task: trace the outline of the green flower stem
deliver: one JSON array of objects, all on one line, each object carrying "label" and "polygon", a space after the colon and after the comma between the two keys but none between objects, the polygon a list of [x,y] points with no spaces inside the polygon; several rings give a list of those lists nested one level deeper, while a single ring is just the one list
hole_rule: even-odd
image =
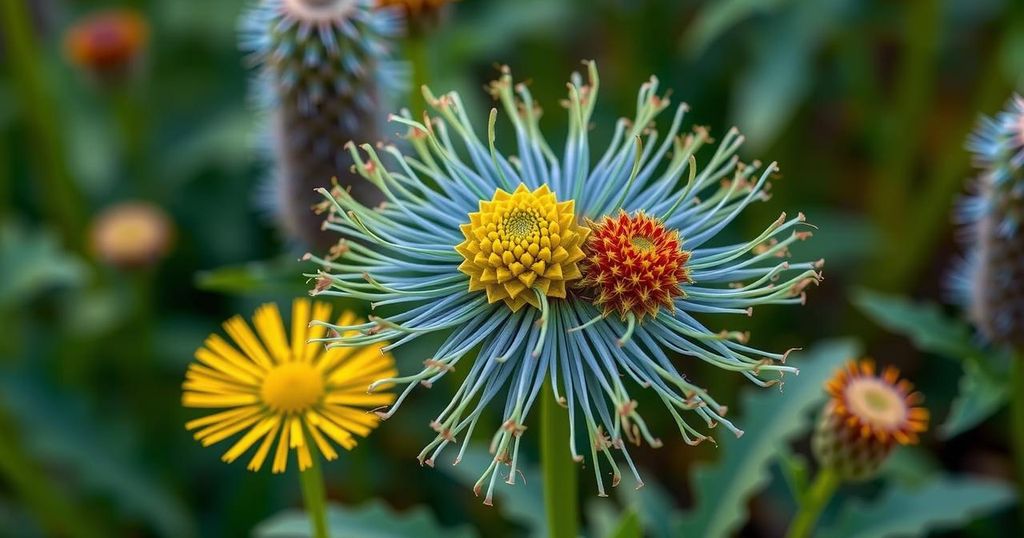
[{"label": "green flower stem", "polygon": [[544,504],[548,528],[548,537],[553,538],[576,538],[578,525],[577,486],[578,482],[576,464],[572,461],[567,449],[569,434],[568,412],[556,402],[550,385],[552,381],[548,381],[542,390],[541,413],[541,456]]},{"label": "green flower stem", "polygon": [[819,471],[814,481],[802,499],[798,513],[792,522],[787,533],[787,538],[806,538],[810,536],[822,512],[841,482],[839,475],[832,468],[822,467]]},{"label": "green flower stem", "polygon": [[935,55],[942,18],[941,2],[937,0],[914,0],[905,4],[909,12],[905,13],[907,27],[904,59],[898,71],[900,75],[895,88],[895,95],[888,114],[881,123],[884,128],[876,148],[880,170],[871,187],[870,201],[876,221],[888,228],[901,232],[908,199],[914,159],[923,137],[921,126],[929,111],[937,64]]},{"label": "green flower stem", "polygon": [[152,196],[154,183],[147,170],[146,148],[148,143],[145,109],[138,81],[124,81],[121,86],[111,89],[111,105],[119,125],[122,156],[124,171],[137,187],[136,195],[148,198]]},{"label": "green flower stem", "polygon": [[300,478],[305,509],[310,518],[314,538],[325,538],[329,537],[326,516],[326,498],[324,482],[318,454],[314,454],[312,467],[300,472]]},{"label": "green flower stem", "polygon": [[410,90],[409,103],[415,119],[419,120],[425,109],[425,103],[421,91],[422,86],[429,84],[429,59],[427,39],[418,33],[409,37],[407,44],[408,57],[412,67],[412,84]]},{"label": "green flower stem", "polygon": [[1024,518],[1024,349],[1017,349],[1012,359],[1011,385],[1010,389],[1011,399],[1011,435],[1016,463],[1017,484],[1019,489],[1018,497],[1021,503],[1021,517]]},{"label": "green flower stem", "polygon": [[51,98],[50,87],[45,83],[40,60],[40,47],[32,34],[33,25],[26,8],[27,1],[0,1],[0,36],[5,37],[6,60],[10,61],[12,77],[20,107],[31,133],[33,152],[38,168],[40,206],[63,236],[66,246],[80,251],[83,246],[84,212],[82,198],[71,176],[66,162],[59,118]]}]

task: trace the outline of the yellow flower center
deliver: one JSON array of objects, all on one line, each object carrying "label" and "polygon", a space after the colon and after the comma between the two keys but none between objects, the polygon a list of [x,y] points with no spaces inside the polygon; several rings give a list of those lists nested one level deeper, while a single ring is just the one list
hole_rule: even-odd
[{"label": "yellow flower center", "polygon": [[891,386],[874,377],[863,377],[852,380],[846,390],[847,408],[864,422],[874,426],[888,429],[897,428],[906,421],[908,410],[904,397]]},{"label": "yellow flower center", "polygon": [[324,394],[324,383],[321,375],[312,364],[304,362],[286,362],[275,367],[268,371],[261,387],[261,394],[263,402],[273,410],[281,412],[301,412],[315,405]]},{"label": "yellow flower center", "polygon": [[652,251],[654,247],[654,243],[648,238],[643,236],[632,236],[630,239],[630,243],[636,248],[642,252],[646,253]]},{"label": "yellow flower center", "polygon": [[469,291],[485,290],[491,303],[503,300],[514,312],[526,304],[540,307],[535,290],[549,297],[565,298],[565,283],[582,277],[577,264],[584,256],[580,247],[590,231],[576,224],[573,201],[559,202],[546,185],[530,192],[522,183],[512,194],[498,188],[491,201],[481,201],[480,211],[469,214],[470,222],[461,226],[465,240],[455,248],[465,259],[458,269],[470,277]]}]

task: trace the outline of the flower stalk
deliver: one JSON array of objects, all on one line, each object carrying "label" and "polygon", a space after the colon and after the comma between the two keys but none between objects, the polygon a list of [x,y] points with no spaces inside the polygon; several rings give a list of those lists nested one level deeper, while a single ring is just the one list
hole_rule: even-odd
[{"label": "flower stalk", "polygon": [[541,463],[542,467],[544,504],[549,536],[553,538],[575,538],[577,534],[578,509],[577,502],[578,479],[576,465],[567,457],[565,440],[569,438],[570,426],[567,412],[556,400],[549,381],[542,390],[541,415]]},{"label": "flower stalk", "polygon": [[798,513],[793,520],[787,533],[787,538],[804,538],[810,536],[822,512],[829,502],[842,481],[838,472],[831,467],[821,467],[815,479],[803,497]]},{"label": "flower stalk", "polygon": [[[1019,498],[1024,500],[1024,350],[1016,349],[1012,361],[1011,385],[1010,389],[1011,399],[1011,436],[1016,466],[1016,472]],[[1020,508],[1021,517],[1024,518],[1024,503]]]},{"label": "flower stalk", "polygon": [[32,135],[41,186],[37,191],[45,194],[45,199],[40,201],[40,209],[47,214],[55,227],[60,230],[66,246],[80,251],[83,245],[81,231],[83,227],[82,198],[68,168],[58,115],[38,59],[40,47],[35,41],[26,2],[1,2],[0,7],[0,36],[4,36],[5,56],[10,62],[13,83]]},{"label": "flower stalk", "polygon": [[310,520],[314,538],[327,538],[329,534],[326,517],[326,498],[325,487],[321,467],[317,458],[313,458],[312,466],[300,472],[300,480],[305,508]]}]

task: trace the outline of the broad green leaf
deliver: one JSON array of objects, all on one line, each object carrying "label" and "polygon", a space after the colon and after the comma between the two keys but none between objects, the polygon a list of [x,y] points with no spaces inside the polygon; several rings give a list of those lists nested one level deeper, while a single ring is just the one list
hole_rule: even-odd
[{"label": "broad green leaf", "polygon": [[807,241],[800,246],[800,254],[807,259],[823,259],[827,261],[826,269],[829,275],[835,275],[839,271],[850,271],[873,252],[881,238],[877,227],[865,217],[838,211],[834,208],[819,206],[802,206],[803,212],[807,215],[808,221],[816,227],[813,241]]},{"label": "broad green leaf", "polygon": [[[476,536],[474,532],[465,527],[442,527],[426,507],[418,507],[402,512],[397,512],[378,499],[356,507],[348,507],[335,504],[329,505],[327,509],[327,521],[331,538],[452,538]],[[289,510],[274,516],[258,525],[253,532],[255,538],[297,538],[313,536],[308,515],[304,512],[296,510]]]},{"label": "broad green leaf", "polygon": [[229,294],[260,294],[280,292],[304,295],[311,287],[303,273],[310,270],[310,266],[293,258],[280,258],[270,260],[251,262],[240,265],[227,266],[197,273],[196,278],[196,285],[199,289]]},{"label": "broad green leaf", "polygon": [[641,538],[643,535],[643,530],[641,527],[639,516],[635,510],[629,509],[624,512],[617,526],[608,538]]},{"label": "broad green leaf", "polygon": [[649,481],[640,489],[618,487],[618,493],[623,504],[636,510],[643,527],[649,535],[658,538],[671,538],[677,535],[677,530],[680,520],[680,514],[671,495],[657,482]]},{"label": "broad green leaf", "polygon": [[921,350],[959,359],[983,353],[973,343],[969,326],[965,323],[951,318],[942,313],[938,306],[930,303],[916,303],[902,297],[884,294],[868,290],[858,290],[853,295],[853,302],[863,313],[885,329],[906,336]]},{"label": "broad green leaf", "polygon": [[9,376],[0,386],[0,402],[18,423],[26,446],[40,460],[70,472],[65,475],[75,477],[68,482],[99,492],[113,500],[129,517],[142,519],[160,536],[183,538],[196,535],[197,531],[185,507],[136,461],[132,459],[130,451],[111,444],[112,435],[89,417],[78,412],[80,404],[33,380]]},{"label": "broad green leaf", "polygon": [[700,466],[694,472],[694,486],[696,506],[684,515],[676,536],[727,536],[738,530],[747,517],[747,504],[750,498],[765,485],[769,477],[769,466],[788,442],[811,428],[810,412],[818,407],[826,396],[822,385],[846,359],[858,355],[858,346],[851,341],[842,340],[817,344],[810,351],[793,356],[790,363],[800,368],[800,375],[787,380],[782,395],[773,390],[748,390],[742,399],[742,416],[736,421],[746,432],[739,439],[720,439],[720,450],[724,452],[718,461]]},{"label": "broad green leaf", "polygon": [[896,483],[909,488],[917,488],[933,481],[942,471],[941,465],[930,452],[919,446],[903,446],[893,452],[882,465],[878,475],[888,483]]},{"label": "broad green leaf", "polygon": [[786,451],[782,451],[779,458],[779,462],[782,473],[793,497],[797,504],[803,503],[809,483],[809,468],[807,460],[803,455]]},{"label": "broad green leaf", "polygon": [[941,477],[919,489],[913,490],[893,486],[871,503],[850,502],[834,524],[820,534],[825,537],[862,538],[879,538],[893,536],[922,536],[933,530],[957,528],[978,518],[1010,505],[1016,496],[1008,485],[993,481],[967,477]]},{"label": "broad green leaf", "polygon": [[[515,485],[507,485],[503,479],[498,481],[494,490],[495,506],[505,517],[524,526],[531,531],[538,534],[547,527],[540,479],[541,475],[539,466],[521,460],[516,464],[524,475],[533,479],[527,480],[517,480]],[[435,463],[438,468],[468,488],[472,488],[479,478],[480,470],[486,468],[491,463],[491,455],[484,449],[476,446],[472,446],[467,449],[461,462],[455,465],[439,462]]]},{"label": "broad green leaf", "polygon": [[614,505],[603,498],[592,498],[585,501],[585,514],[586,528],[590,535],[597,537],[607,537],[612,535],[616,530],[620,521],[621,514],[617,506]]},{"label": "broad green leaf", "polygon": [[775,11],[794,1],[792,0],[719,0],[719,1],[707,3],[687,32],[686,47],[693,56],[699,55],[706,47],[723,34],[742,22],[758,15]]},{"label": "broad green leaf", "polygon": [[739,77],[734,87],[733,123],[741,128],[753,151],[762,150],[770,144],[791,119],[812,88],[814,60],[834,26],[840,24],[847,0],[817,0],[795,3],[783,13],[774,16],[757,30],[759,46],[752,50],[751,62]]},{"label": "broad green leaf", "polygon": [[32,229],[12,221],[2,221],[0,225],[0,272],[3,276],[0,280],[0,308],[13,307],[37,294],[56,287],[76,286],[84,282],[87,275],[87,269],[84,263],[63,250],[54,236],[47,231]]},{"label": "broad green leaf", "polygon": [[960,380],[958,395],[953,401],[949,414],[944,423],[937,429],[941,438],[950,439],[973,428],[996,412],[1007,402],[1009,394],[1009,384],[1006,376],[999,376],[982,367],[975,361],[963,361],[964,373]]}]

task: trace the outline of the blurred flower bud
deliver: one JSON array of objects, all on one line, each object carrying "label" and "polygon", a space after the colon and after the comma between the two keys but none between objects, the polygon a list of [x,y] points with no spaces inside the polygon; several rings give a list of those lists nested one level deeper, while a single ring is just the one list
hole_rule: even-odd
[{"label": "blurred flower bud", "polygon": [[173,236],[173,225],[169,217],[161,208],[146,202],[133,201],[122,203],[106,208],[92,221],[90,235],[92,249],[99,259],[118,268],[129,269],[151,266],[164,258],[171,248]]},{"label": "blurred flower bud", "polygon": [[1014,96],[1005,110],[995,118],[982,118],[979,126],[968,140],[967,148],[973,153],[974,161],[981,171],[973,186],[975,192],[959,204],[957,216],[960,223],[965,225],[963,236],[970,250],[965,268],[956,278],[958,294],[969,309],[970,316],[983,335],[992,342],[1024,347],[1024,208],[1024,97]]},{"label": "blurred flower bud", "polygon": [[896,445],[917,444],[918,434],[927,430],[929,414],[927,409],[915,406],[923,401],[921,394],[913,391],[913,387],[908,381],[899,379],[899,370],[888,366],[881,375],[876,375],[874,363],[868,359],[848,362],[824,387],[831,397],[824,408],[812,439],[812,448],[819,465],[835,470],[843,480],[862,480],[872,477]]},{"label": "blurred flower bud", "polygon": [[353,161],[345,146],[350,140],[359,143],[375,142],[380,138],[384,119],[383,96],[397,88],[396,73],[388,58],[387,39],[396,35],[401,25],[394,14],[372,10],[372,0],[262,0],[243,19],[242,45],[261,72],[259,87],[261,104],[269,110],[270,143],[276,161],[272,208],[288,238],[324,251],[334,242],[330,234],[323,233],[324,214],[313,213],[313,206],[324,199],[313,190],[319,187],[329,187],[334,176],[364,204],[373,205],[383,200],[379,190],[349,171]]},{"label": "blurred flower bud", "polygon": [[129,9],[119,9],[98,12],[80,19],[66,31],[64,45],[67,56],[72,63],[99,81],[105,83],[119,80],[128,75],[139,62],[148,43],[149,27],[146,21],[140,13]]},{"label": "blurred flower bud", "polygon": [[447,15],[450,4],[458,0],[376,0],[377,9],[396,9],[404,16],[410,35],[422,35],[430,32],[437,28]]}]

